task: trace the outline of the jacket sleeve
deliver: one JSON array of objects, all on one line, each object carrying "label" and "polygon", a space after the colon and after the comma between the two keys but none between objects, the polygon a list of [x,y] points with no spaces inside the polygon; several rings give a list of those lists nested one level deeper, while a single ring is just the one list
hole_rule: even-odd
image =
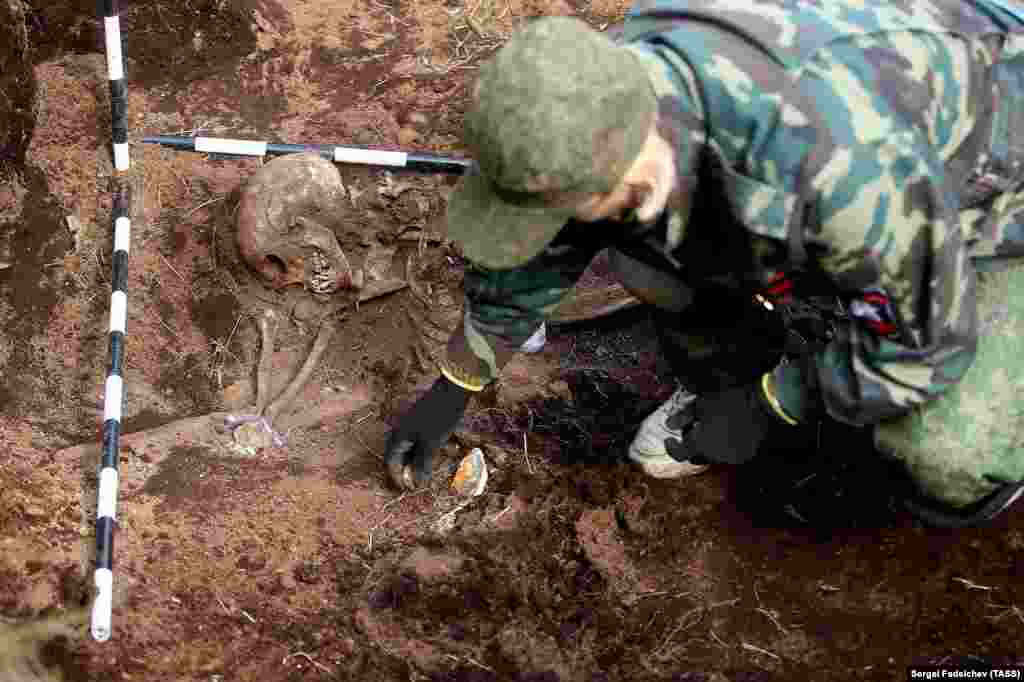
[{"label": "jacket sleeve", "polygon": [[802,367],[790,365],[776,372],[781,395],[802,389],[805,404],[821,404],[834,419],[863,426],[908,413],[913,407],[932,400],[962,378],[972,362],[976,346],[975,274],[959,227],[956,197],[946,192],[943,165],[933,149],[910,131],[871,143],[840,149],[814,177],[816,222],[807,235],[809,244],[821,250],[817,263],[848,299],[848,316],[832,343]]},{"label": "jacket sleeve", "polygon": [[479,391],[499,376],[502,369],[523,344],[555,310],[583,273],[598,249],[575,244],[551,246],[527,264],[511,270],[492,271],[471,265],[467,267],[464,282],[465,297],[463,319],[449,340],[445,356],[440,363],[440,372],[451,381],[471,391]]}]

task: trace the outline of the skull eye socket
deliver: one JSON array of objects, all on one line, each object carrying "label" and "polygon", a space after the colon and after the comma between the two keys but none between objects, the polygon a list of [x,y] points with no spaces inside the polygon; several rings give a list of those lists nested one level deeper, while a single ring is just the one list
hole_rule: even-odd
[{"label": "skull eye socket", "polygon": [[266,255],[266,262],[272,266],[276,271],[276,275],[283,275],[287,272],[287,268],[284,262],[278,257],[274,255]]}]

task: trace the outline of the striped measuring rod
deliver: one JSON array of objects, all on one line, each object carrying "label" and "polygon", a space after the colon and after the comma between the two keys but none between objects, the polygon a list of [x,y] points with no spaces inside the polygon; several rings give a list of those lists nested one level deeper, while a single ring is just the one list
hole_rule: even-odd
[{"label": "striped measuring rod", "polygon": [[130,222],[131,188],[128,174],[130,163],[128,143],[127,92],[122,54],[122,43],[119,19],[118,0],[103,0],[105,43],[109,79],[114,170],[110,180],[114,242],[111,277],[112,287],[110,307],[109,369],[105,384],[102,448],[99,476],[96,530],[96,561],[94,577],[96,592],[91,614],[91,634],[96,641],[108,641],[112,631],[113,565],[113,547],[118,489],[118,467],[123,391],[122,373],[127,313],[127,283]]},{"label": "striped measuring rod", "polygon": [[222,156],[256,157],[275,156],[305,152],[316,153],[335,163],[375,166],[420,172],[462,174],[472,164],[472,160],[429,153],[379,150],[360,147],[342,146],[322,144],[292,144],[247,140],[207,137],[149,136],[142,139],[142,143],[159,145],[182,151],[214,154]]}]

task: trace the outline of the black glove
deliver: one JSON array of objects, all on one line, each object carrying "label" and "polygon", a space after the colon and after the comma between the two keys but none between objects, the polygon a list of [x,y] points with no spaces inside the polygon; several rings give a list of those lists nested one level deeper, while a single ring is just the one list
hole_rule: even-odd
[{"label": "black glove", "polygon": [[408,488],[409,484],[404,475],[406,465],[412,468],[412,487],[420,486],[430,478],[433,453],[446,441],[461,419],[468,405],[472,393],[458,386],[442,376],[436,380],[429,390],[400,418],[398,426],[390,433],[386,448],[385,460],[390,478],[399,488]]},{"label": "black glove", "polygon": [[772,406],[763,382],[754,385],[730,389],[700,397],[696,402],[694,424],[681,439],[667,439],[666,444],[669,455],[680,461],[687,461],[741,464],[753,458],[766,438],[803,438],[804,430],[797,425],[790,425]]}]

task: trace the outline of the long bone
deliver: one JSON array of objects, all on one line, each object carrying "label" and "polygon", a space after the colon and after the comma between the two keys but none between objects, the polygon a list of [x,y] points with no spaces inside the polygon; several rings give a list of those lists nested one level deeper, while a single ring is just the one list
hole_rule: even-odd
[{"label": "long bone", "polygon": [[268,434],[274,445],[283,446],[286,438],[274,428],[274,421],[294,400],[310,378],[335,331],[335,327],[333,321],[325,320],[322,324],[309,355],[296,375],[274,401],[270,402],[271,384],[270,380],[274,338],[278,328],[275,311],[267,309],[259,318],[259,324],[261,335],[261,354],[257,374],[257,402],[255,414],[239,415],[230,415],[225,418],[225,426],[232,430],[236,443],[241,443],[247,430],[252,429]]}]

